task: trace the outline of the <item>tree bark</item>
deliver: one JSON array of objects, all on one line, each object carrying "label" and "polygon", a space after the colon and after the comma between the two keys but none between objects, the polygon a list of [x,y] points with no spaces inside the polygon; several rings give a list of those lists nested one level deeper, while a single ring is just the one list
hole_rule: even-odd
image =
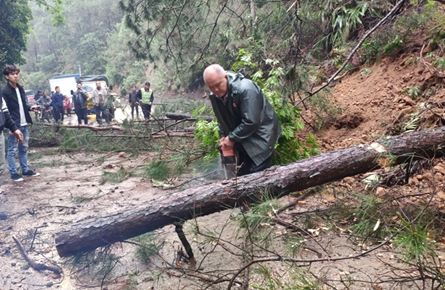
[{"label": "tree bark", "polygon": [[209,184],[162,196],[148,204],[99,217],[88,218],[63,227],[55,235],[56,248],[60,256],[64,257],[90,250],[146,233],[173,223],[213,213],[234,207],[245,201],[258,200],[260,189],[268,189],[273,196],[281,196],[297,191],[339,180],[345,177],[360,174],[376,169],[391,156],[391,162],[398,163],[405,162],[414,156],[431,158],[442,153],[440,146],[445,143],[445,126],[441,128],[412,133],[399,136],[382,138],[379,142],[368,145],[360,145],[344,149],[329,152],[288,165],[269,168],[267,170],[230,180]]}]

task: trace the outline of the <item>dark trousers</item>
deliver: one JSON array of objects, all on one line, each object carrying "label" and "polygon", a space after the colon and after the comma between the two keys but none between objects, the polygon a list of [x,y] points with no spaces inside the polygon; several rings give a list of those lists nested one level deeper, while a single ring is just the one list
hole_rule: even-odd
[{"label": "dark trousers", "polygon": [[261,171],[271,166],[272,156],[271,156],[261,163],[262,164],[256,165],[244,149],[240,144],[235,144],[235,148],[237,152],[238,156],[238,162],[237,162],[240,167],[237,173],[237,176],[241,176],[252,173]]},{"label": "dark trousers", "polygon": [[78,124],[81,124],[83,119],[84,123],[84,124],[88,124],[87,111],[87,109],[85,108],[81,108],[79,109],[75,108],[75,112],[77,116],[78,120]]},{"label": "dark trousers", "polygon": [[41,120],[43,123],[45,118],[48,122],[49,122],[53,121],[49,119],[50,113],[49,111],[52,110],[54,110],[48,106],[42,106],[41,111]]},{"label": "dark trousers", "polygon": [[139,118],[139,105],[136,103],[131,102],[130,104],[131,108],[131,115],[133,120],[134,116],[134,111],[136,111],[136,117]]},{"label": "dark trousers", "polygon": [[148,120],[150,118],[151,110],[151,105],[149,104],[141,104],[142,111],[144,116],[144,119]]},{"label": "dark trousers", "polygon": [[55,122],[58,122],[60,119],[63,123],[64,117],[64,112],[63,107],[56,107],[52,108],[54,109],[54,116]]},{"label": "dark trousers", "polygon": [[102,124],[102,118],[105,118],[106,123],[109,124],[110,122],[109,117],[106,111],[105,106],[101,105],[95,105],[94,108],[96,115],[96,121],[100,124]]}]

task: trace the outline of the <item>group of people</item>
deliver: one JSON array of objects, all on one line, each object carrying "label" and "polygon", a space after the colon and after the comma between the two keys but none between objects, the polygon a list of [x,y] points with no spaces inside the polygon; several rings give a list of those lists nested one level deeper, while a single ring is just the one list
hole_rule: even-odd
[{"label": "group of people", "polygon": [[[55,122],[62,121],[64,120],[64,115],[71,116],[71,110],[74,104],[74,111],[77,117],[78,124],[88,124],[88,106],[87,108],[88,97],[82,88],[82,82],[78,81],[76,89],[72,91],[72,102],[67,96],[60,93],[60,87],[56,85],[55,90],[51,94],[51,96],[47,96],[45,92],[38,91],[34,99],[40,107],[41,113],[40,119],[42,122],[46,119],[50,122],[51,115]],[[113,109],[107,106],[108,94],[106,88],[103,88],[101,82],[97,80],[96,87],[92,92],[92,97],[97,121],[101,126],[103,118],[109,125],[113,115]]]},{"label": "group of people", "polygon": [[131,115],[134,120],[134,111],[136,111],[137,120],[139,118],[139,107],[140,105],[145,120],[150,119],[151,109],[154,99],[154,94],[150,87],[151,86],[150,82],[145,82],[144,87],[137,91],[137,86],[133,85],[128,97],[129,102],[131,107]]},{"label": "group of people", "polygon": [[34,98],[37,104],[40,108],[40,119],[43,123],[45,119],[50,123],[52,118],[56,122],[64,120],[64,115],[71,116],[71,107],[72,107],[70,98],[66,95],[62,95],[60,92],[60,87],[56,87],[54,91],[56,92],[52,91],[49,97],[45,91],[38,91]]}]

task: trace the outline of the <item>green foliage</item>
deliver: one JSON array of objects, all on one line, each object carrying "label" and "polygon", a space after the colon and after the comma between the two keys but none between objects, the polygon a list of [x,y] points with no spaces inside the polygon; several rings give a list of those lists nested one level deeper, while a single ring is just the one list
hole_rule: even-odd
[{"label": "green foliage", "polygon": [[383,216],[380,209],[380,201],[372,194],[365,195],[359,195],[357,196],[360,203],[354,214],[354,218],[355,224],[350,227],[354,235],[357,235],[361,237],[369,237],[380,238],[384,237],[387,233],[383,226],[380,225],[383,219]]},{"label": "green foliage", "polygon": [[399,17],[392,26],[384,26],[377,31],[368,39],[364,42],[359,51],[364,62],[368,64],[372,64],[380,61],[384,57],[395,57],[403,48],[409,39],[417,29],[431,21],[431,11],[411,10],[411,11]]},{"label": "green foliage", "polygon": [[92,280],[99,281],[103,281],[103,277],[104,277],[115,267],[118,262],[119,257],[112,253],[111,254],[110,246],[106,246],[95,250],[79,254],[78,254],[67,260],[71,265],[73,272],[72,272],[74,277],[87,277]]},{"label": "green foliage", "polygon": [[403,42],[401,39],[400,40],[398,34],[395,39],[390,40],[383,48],[383,55],[388,56],[386,55],[391,56],[396,55],[398,51],[402,48]]},{"label": "green foliage", "polygon": [[[33,33],[29,38],[28,45],[29,50],[25,53],[27,64],[22,68],[23,74],[27,87],[34,90],[41,89],[48,91],[48,79],[56,75],[79,73],[79,66],[83,75],[90,74],[105,74],[108,61],[113,62],[115,55],[117,60],[118,54],[111,56],[105,52],[109,49],[114,50],[120,49],[123,54],[129,50],[121,47],[122,40],[108,39],[108,35],[116,32],[116,24],[122,20],[123,12],[117,9],[117,3],[111,0],[85,1],[67,1],[57,0],[55,1],[39,1],[30,3],[34,17],[32,21]],[[134,73],[139,73],[132,65],[132,59],[128,56],[126,65],[128,70],[133,69]],[[111,40],[116,41],[111,44]]]},{"label": "green foliage", "polygon": [[422,90],[420,86],[418,85],[411,87],[407,90],[407,94],[414,100],[415,100],[422,94]]},{"label": "green foliage", "polygon": [[364,68],[361,73],[362,76],[365,76],[371,73],[372,73],[372,69],[366,68]]},{"label": "green foliage", "polygon": [[308,101],[312,105],[312,109],[317,118],[315,120],[315,130],[319,130],[326,126],[327,127],[331,125],[336,119],[339,114],[341,114],[342,110],[333,104],[329,97],[329,92],[323,91],[312,96]]},{"label": "green foliage", "polygon": [[[26,46],[29,35],[31,31],[30,21],[32,20],[32,13],[27,0],[0,0],[1,13],[0,22],[0,67],[2,71],[6,64],[13,64],[20,65],[25,63],[25,59],[23,55],[27,48]],[[1,82],[5,79],[2,77]]]},{"label": "green foliage", "polygon": [[217,146],[219,143],[219,135],[218,124],[216,120],[213,120],[209,122],[203,119],[199,119],[196,124],[195,129],[195,139],[199,140],[207,153],[208,152],[205,158],[211,158],[219,155],[219,150],[218,152]]},{"label": "green foliage", "polygon": [[248,211],[241,215],[237,216],[237,220],[239,221],[241,229],[244,229],[246,234],[253,240],[260,243],[266,247],[270,246],[273,238],[274,232],[274,228],[270,224],[273,220],[274,216],[276,212],[280,207],[280,206],[276,199],[271,196],[267,191],[259,192],[258,201],[255,205],[252,205]]},{"label": "green foliage", "polygon": [[435,60],[432,62],[432,66],[433,65],[439,69],[443,70],[444,68],[445,70],[445,59],[441,58]]},{"label": "green foliage", "polygon": [[170,172],[167,166],[167,162],[164,160],[158,160],[151,162],[143,167],[143,170],[146,176],[158,180],[164,180],[169,176]]},{"label": "green foliage", "polygon": [[397,213],[400,219],[405,230],[397,234],[396,239],[395,237],[394,242],[402,252],[406,261],[414,261],[418,263],[423,259],[433,254],[434,241],[430,240],[428,236],[429,232],[428,231],[431,225],[431,222],[425,222],[421,220],[417,223],[414,224],[410,222],[400,213]]},{"label": "green foliage", "polygon": [[314,290],[323,289],[321,283],[310,278],[309,279],[310,275],[301,270],[297,268],[291,268],[287,269],[286,273],[288,273],[289,278],[285,279],[277,275],[268,267],[264,265],[260,265],[254,269],[254,273],[259,274],[263,277],[263,282],[261,286],[254,284],[250,286],[254,289],[267,290]]},{"label": "green foliage", "polygon": [[100,184],[102,185],[106,183],[108,183],[115,184],[120,183],[129,177],[129,175],[127,171],[122,167],[121,167],[115,172],[103,171],[101,181],[100,179]]},{"label": "green foliage", "polygon": [[358,27],[363,25],[361,18],[362,19],[367,14],[373,14],[372,7],[365,1],[361,1],[357,3],[358,5],[351,7],[341,6],[337,6],[332,13],[332,26],[333,34],[332,41],[334,45],[337,45],[348,39],[352,31],[353,31]]},{"label": "green foliage", "polygon": [[151,261],[152,257],[157,255],[162,248],[163,244],[156,241],[156,237],[154,233],[150,232],[139,236],[133,239],[132,240],[139,244],[138,245],[138,246],[135,254],[139,261],[141,261],[143,264],[148,265]]}]

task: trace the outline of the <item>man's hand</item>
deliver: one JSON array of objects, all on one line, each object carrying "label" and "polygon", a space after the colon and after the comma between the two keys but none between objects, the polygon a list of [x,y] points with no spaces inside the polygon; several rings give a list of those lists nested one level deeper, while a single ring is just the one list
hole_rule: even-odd
[{"label": "man's hand", "polygon": [[24,138],[22,132],[19,130],[17,130],[13,132],[11,131],[10,130],[10,134],[16,137],[19,144],[23,144],[24,140]]},{"label": "man's hand", "polygon": [[232,142],[227,135],[226,137],[222,137],[220,140],[220,146],[225,147],[234,147],[235,142]]}]

